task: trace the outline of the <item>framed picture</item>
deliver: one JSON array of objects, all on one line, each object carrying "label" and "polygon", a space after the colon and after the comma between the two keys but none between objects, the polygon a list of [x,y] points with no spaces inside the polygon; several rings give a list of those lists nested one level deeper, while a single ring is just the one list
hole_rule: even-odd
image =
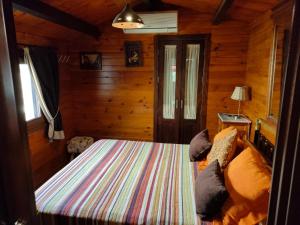
[{"label": "framed picture", "polygon": [[92,70],[101,70],[102,68],[102,54],[98,52],[81,52],[80,55],[80,67],[81,69]]},{"label": "framed picture", "polygon": [[126,41],[124,45],[125,45],[125,62],[127,67],[136,67],[143,66],[143,62],[142,47],[142,42],[140,41]]}]

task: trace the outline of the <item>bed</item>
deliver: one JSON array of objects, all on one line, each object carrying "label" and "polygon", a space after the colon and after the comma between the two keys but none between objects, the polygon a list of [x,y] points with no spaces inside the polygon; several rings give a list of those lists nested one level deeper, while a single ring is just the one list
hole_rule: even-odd
[{"label": "bed", "polygon": [[197,164],[189,161],[188,145],[168,144],[134,141],[104,139],[98,141],[51,178],[35,192],[37,208],[41,224],[111,224],[115,225],[122,224],[178,224],[191,225],[202,224],[196,213],[194,197],[194,184],[197,173]]}]

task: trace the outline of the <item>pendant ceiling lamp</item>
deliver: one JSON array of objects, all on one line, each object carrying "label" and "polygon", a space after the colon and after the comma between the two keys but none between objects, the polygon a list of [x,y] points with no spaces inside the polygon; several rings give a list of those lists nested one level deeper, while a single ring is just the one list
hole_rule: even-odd
[{"label": "pendant ceiling lamp", "polygon": [[130,4],[126,4],[126,5],[121,12],[117,15],[113,21],[112,26],[117,28],[126,29],[131,29],[142,28],[144,25],[143,20],[133,11],[129,5]]}]

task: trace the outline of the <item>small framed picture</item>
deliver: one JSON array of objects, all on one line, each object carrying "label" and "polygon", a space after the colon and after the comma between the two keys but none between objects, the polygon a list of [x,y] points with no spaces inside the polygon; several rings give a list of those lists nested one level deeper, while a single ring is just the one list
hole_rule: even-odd
[{"label": "small framed picture", "polygon": [[81,69],[90,70],[101,70],[102,68],[102,54],[99,52],[81,52],[80,55],[80,67]]},{"label": "small framed picture", "polygon": [[125,45],[125,63],[127,67],[136,67],[143,66],[143,62],[142,47],[142,42],[140,41],[126,41],[124,45]]}]

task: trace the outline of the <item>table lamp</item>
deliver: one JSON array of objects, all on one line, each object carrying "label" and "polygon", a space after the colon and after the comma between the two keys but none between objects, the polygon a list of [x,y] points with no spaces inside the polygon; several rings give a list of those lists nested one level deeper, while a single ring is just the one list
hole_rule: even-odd
[{"label": "table lamp", "polygon": [[236,86],[231,96],[231,99],[238,101],[239,101],[238,112],[238,117],[237,115],[236,119],[239,118],[240,114],[240,107],[241,101],[245,101],[249,99],[248,92],[248,90],[247,86],[245,86],[239,87],[241,86]]}]

